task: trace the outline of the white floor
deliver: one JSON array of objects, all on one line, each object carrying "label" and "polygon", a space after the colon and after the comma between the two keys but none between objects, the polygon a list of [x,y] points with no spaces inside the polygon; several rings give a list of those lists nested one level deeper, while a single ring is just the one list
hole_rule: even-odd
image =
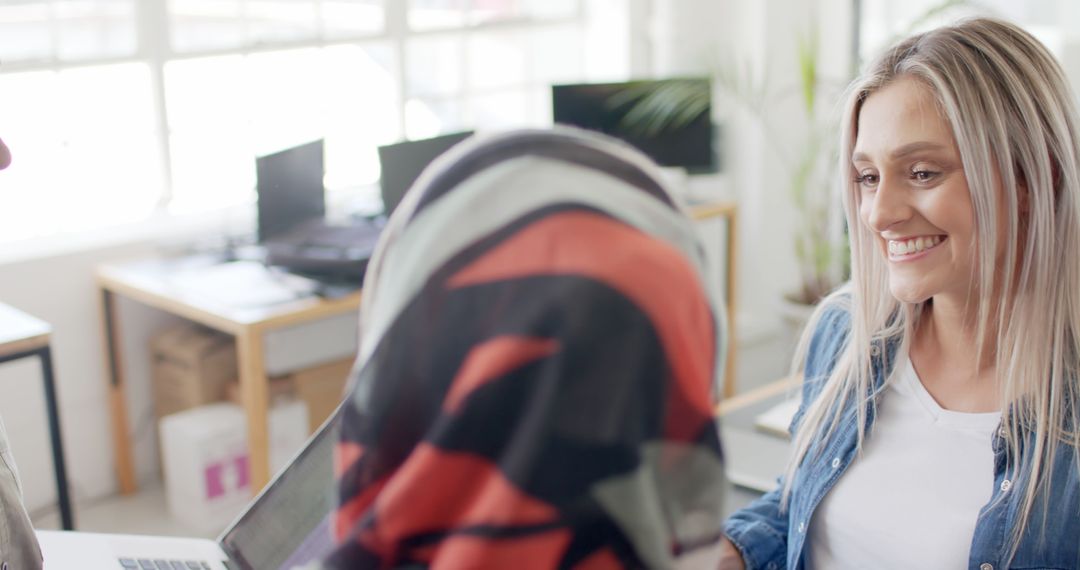
[{"label": "white floor", "polygon": [[[224,529],[203,530],[193,529],[170,517],[162,484],[158,481],[144,486],[137,494],[129,497],[117,496],[104,498],[90,503],[75,504],[75,520],[77,530],[96,532],[199,537],[215,537]],[[737,387],[739,392],[744,392],[786,375],[788,371],[792,341],[781,333],[773,333],[741,341],[737,359]],[[43,529],[60,529],[58,512],[54,507],[31,513],[35,527]],[[734,495],[737,504],[725,505],[725,510],[729,512],[753,500],[757,495],[749,492],[739,492]]]},{"label": "white floor", "polygon": [[[192,528],[171,517],[167,507],[163,485],[159,481],[147,485],[134,495],[107,497],[92,503],[76,504],[74,516],[76,529],[91,532],[215,538],[223,529],[208,530]],[[35,528],[56,530],[61,528],[58,510],[54,508],[44,512],[31,513]]]}]

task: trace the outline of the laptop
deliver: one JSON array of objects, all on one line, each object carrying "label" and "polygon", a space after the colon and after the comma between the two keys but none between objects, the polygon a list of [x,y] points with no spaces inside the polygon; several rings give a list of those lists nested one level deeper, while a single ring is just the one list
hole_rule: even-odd
[{"label": "laptop", "polygon": [[320,560],[331,552],[334,545],[330,528],[331,515],[336,504],[336,488],[333,473],[333,449],[338,437],[340,417],[345,406],[339,405],[337,409],[286,467],[261,492],[217,540],[38,530],[37,534],[47,568],[77,568],[91,570],[286,570]]}]

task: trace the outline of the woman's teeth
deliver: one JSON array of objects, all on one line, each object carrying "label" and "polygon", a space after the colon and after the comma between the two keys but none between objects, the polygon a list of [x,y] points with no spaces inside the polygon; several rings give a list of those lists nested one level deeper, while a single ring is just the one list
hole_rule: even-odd
[{"label": "woman's teeth", "polygon": [[888,245],[889,255],[906,255],[920,252],[938,245],[944,238],[941,236],[930,236],[926,237],[920,237],[904,240],[889,240]]}]

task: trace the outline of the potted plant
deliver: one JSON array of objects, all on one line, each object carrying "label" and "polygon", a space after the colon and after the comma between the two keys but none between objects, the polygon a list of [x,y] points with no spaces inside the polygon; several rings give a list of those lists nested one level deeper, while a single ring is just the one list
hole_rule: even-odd
[{"label": "potted plant", "polygon": [[[843,212],[836,183],[837,122],[830,112],[847,78],[832,80],[822,77],[817,63],[818,43],[815,35],[801,37],[797,43],[798,81],[781,89],[774,88],[767,73],[756,77],[746,66],[720,65],[716,75],[718,84],[729,100],[746,110],[756,121],[786,183],[786,188],[795,216],[792,232],[792,246],[798,270],[799,281],[794,289],[785,293],[782,316],[795,331],[801,330],[815,305],[848,278],[848,248],[844,227]],[[790,113],[783,124],[777,123],[775,109],[779,106],[792,104],[793,97],[799,124],[792,124]],[[821,108],[822,101],[828,101],[830,108]]]}]

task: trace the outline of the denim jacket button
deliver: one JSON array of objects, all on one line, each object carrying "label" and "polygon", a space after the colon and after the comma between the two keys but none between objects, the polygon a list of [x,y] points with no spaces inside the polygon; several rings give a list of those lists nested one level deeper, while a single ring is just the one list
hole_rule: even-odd
[{"label": "denim jacket button", "polygon": [[798,527],[798,531],[800,534],[805,532],[805,523],[801,522],[800,522]]},{"label": "denim jacket button", "polygon": [[1006,428],[1004,425],[1000,425],[997,433],[999,437],[1004,438],[1002,439],[1006,438],[1008,433]]},{"label": "denim jacket button", "polygon": [[880,353],[880,347],[876,344],[872,344],[870,348],[870,354],[875,357],[879,355]]},{"label": "denim jacket button", "polygon": [[992,564],[988,563],[984,563],[979,566],[980,570],[994,570],[994,568]]},{"label": "denim jacket button", "polygon": [[834,458],[831,463],[832,469],[836,469],[840,466],[841,462],[840,458]]},{"label": "denim jacket button", "polygon": [[1001,484],[1000,487],[1001,492],[1007,492],[1010,490],[1011,486],[1011,481],[1007,479],[1004,479]]}]

